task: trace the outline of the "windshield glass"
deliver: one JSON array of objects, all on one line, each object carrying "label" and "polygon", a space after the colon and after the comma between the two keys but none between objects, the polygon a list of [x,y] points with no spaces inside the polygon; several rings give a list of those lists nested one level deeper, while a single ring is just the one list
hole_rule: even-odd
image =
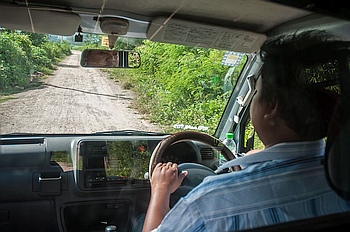
[{"label": "windshield glass", "polygon": [[66,37],[4,30],[0,31],[0,48],[1,134],[18,133],[91,133],[107,131],[133,130],[171,133],[186,130],[194,130],[212,134],[216,129],[236,81],[247,60],[244,54],[227,51],[154,42],[144,39],[118,38],[114,50],[133,50],[140,54],[141,64],[140,68],[118,68],[110,69],[81,67],[80,60],[82,51],[87,48],[109,49],[103,46],[105,38],[101,35],[85,34],[83,42],[74,42],[74,36]]}]

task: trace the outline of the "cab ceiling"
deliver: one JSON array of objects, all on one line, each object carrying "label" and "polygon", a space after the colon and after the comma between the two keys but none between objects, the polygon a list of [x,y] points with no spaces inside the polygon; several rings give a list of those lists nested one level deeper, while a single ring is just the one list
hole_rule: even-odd
[{"label": "cab ceiling", "polygon": [[[156,17],[171,17],[210,24],[242,29],[258,33],[265,33],[281,23],[310,14],[310,12],[278,4],[260,0],[198,0],[119,0],[115,1],[109,0],[47,0],[22,0],[14,2],[20,6],[39,7],[43,9],[46,7],[61,11],[71,12],[79,14],[92,15],[103,17],[105,15],[115,15],[139,20],[149,22]],[[0,0],[2,2],[13,3],[13,0]],[[17,17],[14,13],[11,17]]]}]

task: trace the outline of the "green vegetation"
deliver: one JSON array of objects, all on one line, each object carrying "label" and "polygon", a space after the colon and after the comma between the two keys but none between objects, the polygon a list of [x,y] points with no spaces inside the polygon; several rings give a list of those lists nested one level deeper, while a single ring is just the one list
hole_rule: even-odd
[{"label": "green vegetation", "polygon": [[[142,66],[138,69],[116,69],[111,72],[111,78],[121,82],[125,87],[134,91],[138,96],[137,108],[143,112],[149,114],[151,120],[165,126],[165,130],[169,132],[174,132],[177,130],[171,126],[177,124],[190,125],[196,127],[203,126],[208,127],[207,133],[212,134],[217,126],[225,106],[230,93],[223,90],[223,84],[225,75],[229,67],[221,65],[221,61],[225,51],[192,47],[170,44],[165,44],[148,41],[144,41],[143,45],[135,48],[136,51],[140,52],[142,59]],[[235,83],[246,59],[243,59],[233,74],[232,83]]]},{"label": "green vegetation", "polygon": [[41,75],[50,74],[55,67],[54,65],[56,64],[67,55],[71,54],[70,47],[67,43],[61,42],[50,42],[47,35],[20,32],[16,32],[4,30],[0,31],[0,94],[8,94],[32,86],[34,80],[39,74]]},{"label": "green vegetation", "polygon": [[245,138],[244,142],[246,143],[244,145],[246,148],[247,144],[247,140],[253,136],[254,136],[254,141],[253,148],[256,149],[264,149],[264,145],[260,139],[255,131],[253,126],[251,120],[249,120],[248,123],[245,128],[245,133],[244,138]]},{"label": "green vegetation", "polygon": [[[102,46],[102,38],[106,35],[86,34],[84,32],[83,37],[83,42],[81,43],[75,43],[71,42],[76,45],[72,47],[74,48],[72,49],[81,51],[87,48],[102,49],[109,49],[105,46]],[[139,46],[143,44],[144,39],[139,39],[122,37],[118,37],[114,47],[115,50],[133,50],[134,48]]]},{"label": "green vegetation", "polygon": [[1,96],[0,94],[0,103],[4,102],[8,100],[14,99],[16,99],[10,96]]},{"label": "green vegetation", "polygon": [[[115,49],[135,50],[141,53],[142,63],[140,69],[120,69],[108,70],[111,78],[120,83],[126,88],[135,92],[138,97],[135,107],[142,113],[148,114],[150,119],[159,124],[168,132],[175,132],[173,125],[178,124],[189,125],[195,127],[208,127],[207,133],[212,134],[217,126],[231,91],[226,92],[223,88],[224,78],[229,68],[220,64],[225,51],[169,44],[163,44],[141,39],[134,40],[125,38],[118,38]],[[50,74],[60,60],[70,53],[70,45],[66,42],[50,42],[47,36],[38,34],[8,31],[0,31],[0,94],[13,93],[17,89],[23,89],[33,85],[33,76],[38,73],[43,74]],[[84,43],[77,49],[82,50],[86,48],[101,48],[101,35],[84,35]],[[235,82],[246,60],[243,59],[232,75],[231,82]]]}]

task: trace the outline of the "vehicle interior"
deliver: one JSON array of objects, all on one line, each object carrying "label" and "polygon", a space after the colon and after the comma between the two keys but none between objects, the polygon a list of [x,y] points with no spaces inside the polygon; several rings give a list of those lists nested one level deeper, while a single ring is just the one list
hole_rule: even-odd
[{"label": "vehicle interior", "polygon": [[[0,134],[0,231],[104,231],[110,225],[115,225],[118,231],[140,231],[150,198],[150,186],[149,177],[158,162],[176,162],[184,169],[193,171],[172,198],[172,205],[209,175],[217,175],[214,171],[218,168],[220,154],[227,160],[235,159],[234,154],[221,143],[227,132],[234,132],[238,153],[245,153],[254,148],[254,136],[247,137],[245,131],[249,121],[249,106],[254,90],[254,81],[258,78],[262,64],[259,50],[267,38],[277,35],[288,34],[313,29],[325,30],[338,38],[340,46],[332,47],[315,46],[310,48],[309,66],[304,71],[312,73],[314,69],[324,68],[324,74],[313,79],[315,85],[341,94],[337,107],[333,104],[329,110],[334,111],[330,124],[324,165],[329,184],[343,199],[350,200],[350,168],[349,147],[350,93],[350,51],[350,11],[345,4],[330,2],[302,1],[222,0],[218,1],[196,0],[174,0],[170,1],[156,0],[141,1],[129,0],[79,0],[0,0],[0,27],[15,30],[66,36],[78,35],[79,32],[108,35],[111,49],[118,37],[140,38],[158,42],[217,49],[243,53],[249,58],[237,81],[214,134],[186,131],[172,134],[153,131],[139,131],[129,130],[84,134],[40,134],[22,133]],[[349,223],[350,214],[346,213],[252,229],[262,231],[305,231],[334,229]],[[130,66],[129,62],[119,61],[120,68]],[[133,162],[122,162],[127,159]]]}]

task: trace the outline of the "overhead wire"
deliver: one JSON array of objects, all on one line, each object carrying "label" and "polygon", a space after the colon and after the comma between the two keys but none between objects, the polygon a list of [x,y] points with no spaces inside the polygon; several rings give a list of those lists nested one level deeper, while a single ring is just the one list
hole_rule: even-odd
[{"label": "overhead wire", "polygon": [[26,6],[27,6],[27,10],[31,26],[32,32],[35,33],[35,29],[34,24],[32,18],[31,12],[29,8],[29,5],[27,0],[25,0]]},{"label": "overhead wire", "polygon": [[100,8],[99,14],[98,14],[95,26],[95,30],[99,25],[99,21],[104,10],[107,0],[103,0],[103,2]]},{"label": "overhead wire", "polygon": [[181,10],[184,5],[186,1],[187,0],[183,0],[176,10],[164,21],[162,25],[160,25],[160,26],[153,34],[149,39],[150,40],[152,40],[159,32],[159,31],[163,29],[167,24],[177,13],[177,12]]}]

